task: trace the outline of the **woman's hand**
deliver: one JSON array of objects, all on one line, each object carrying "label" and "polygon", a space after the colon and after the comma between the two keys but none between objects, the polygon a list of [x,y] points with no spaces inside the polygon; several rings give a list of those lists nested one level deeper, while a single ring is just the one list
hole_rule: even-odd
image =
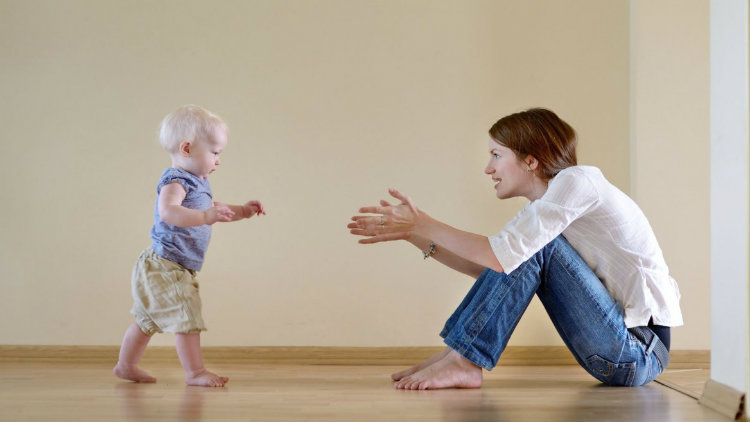
[{"label": "woman's hand", "polygon": [[380,206],[361,207],[359,213],[380,214],[373,216],[355,216],[351,218],[353,222],[348,224],[351,234],[368,237],[358,241],[362,244],[369,244],[387,241],[408,239],[416,226],[419,216],[419,211],[410,198],[396,189],[389,189],[389,194],[400,201],[400,204],[394,205],[385,200],[380,200]]}]

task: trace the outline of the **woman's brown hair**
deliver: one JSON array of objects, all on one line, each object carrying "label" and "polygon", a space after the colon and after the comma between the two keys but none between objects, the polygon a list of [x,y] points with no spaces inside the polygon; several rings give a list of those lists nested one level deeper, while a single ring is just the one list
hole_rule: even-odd
[{"label": "woman's brown hair", "polygon": [[539,163],[538,175],[544,179],[549,180],[562,170],[568,167],[576,165],[577,161],[575,148],[577,142],[575,130],[552,111],[542,108],[533,108],[503,117],[490,128],[489,133],[493,140],[513,151],[520,160],[531,154]]}]

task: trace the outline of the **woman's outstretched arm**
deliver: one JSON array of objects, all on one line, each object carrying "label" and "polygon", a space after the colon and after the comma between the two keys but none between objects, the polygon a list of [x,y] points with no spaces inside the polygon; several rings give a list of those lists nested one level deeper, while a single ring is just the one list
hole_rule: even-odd
[{"label": "woman's outstretched arm", "polygon": [[[475,279],[479,277],[484,269],[484,267],[474,262],[467,260],[456,255],[447,249],[436,245],[434,253],[431,257],[446,266],[452,269],[467,275]],[[406,241],[412,244],[423,252],[429,251],[431,240],[417,235],[411,235]]]},{"label": "woman's outstretched arm", "polygon": [[394,205],[382,200],[379,206],[361,207],[358,212],[378,215],[358,216],[352,217],[353,222],[348,225],[354,235],[367,236],[358,243],[368,244],[396,240],[408,240],[413,244],[423,250],[427,250],[430,241],[437,245],[436,251],[449,252],[442,257],[437,253],[435,257],[439,261],[452,268],[463,273],[478,277],[482,270],[487,267],[499,272],[504,271],[491,248],[487,237],[459,230],[437,220],[417,209],[409,197],[394,189],[389,189],[389,193],[402,203]]}]

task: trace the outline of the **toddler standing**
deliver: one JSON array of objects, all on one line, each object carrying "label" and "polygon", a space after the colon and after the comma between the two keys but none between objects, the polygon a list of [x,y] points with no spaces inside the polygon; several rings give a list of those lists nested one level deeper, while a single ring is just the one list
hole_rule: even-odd
[{"label": "toddler standing", "polygon": [[118,377],[138,382],[156,382],[155,378],[139,368],[138,364],[153,333],[168,332],[175,333],[177,351],[188,385],[222,387],[229,381],[227,377],[219,376],[205,369],[200,348],[200,332],[206,329],[201,314],[201,304],[196,274],[201,268],[210,237],[212,224],[239,220],[266,213],[260,201],[252,200],[242,205],[228,205],[214,201],[207,177],[220,165],[220,155],[227,144],[227,127],[220,117],[200,107],[190,105],[181,107],[163,119],[160,129],[160,142],[170,155],[172,166],[164,171],[157,185],[157,196],[154,224],[151,231],[152,246],[143,251],[135,265],[132,276],[133,314],[136,321],[126,330],[119,355],[119,360],[113,371]]}]

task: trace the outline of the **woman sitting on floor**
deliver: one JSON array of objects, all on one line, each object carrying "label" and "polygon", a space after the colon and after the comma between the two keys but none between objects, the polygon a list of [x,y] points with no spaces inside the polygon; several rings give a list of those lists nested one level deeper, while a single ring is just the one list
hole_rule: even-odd
[{"label": "woman sitting on floor", "polygon": [[392,188],[389,193],[399,201],[398,205],[381,200],[379,206],[360,207],[359,212],[379,215],[356,215],[348,226],[352,234],[366,237],[358,242],[367,244],[404,239],[450,268],[476,278],[476,282],[440,332],[447,348],[423,363],[393,375],[396,389],[477,388],[482,385],[482,369],[494,368],[520,318],[536,293],[561,337],[582,367],[603,383],[616,386],[638,386],[650,382],[665,369],[669,361],[670,327],[682,325],[678,286],[672,278],[649,222],[634,201],[606,180],[599,168],[577,165],[575,130],[550,110],[537,108],[503,117],[489,129],[489,162],[484,172],[492,178],[498,198],[526,197],[530,202],[498,234],[489,237],[458,230],[433,218],[418,208],[409,197]]}]

